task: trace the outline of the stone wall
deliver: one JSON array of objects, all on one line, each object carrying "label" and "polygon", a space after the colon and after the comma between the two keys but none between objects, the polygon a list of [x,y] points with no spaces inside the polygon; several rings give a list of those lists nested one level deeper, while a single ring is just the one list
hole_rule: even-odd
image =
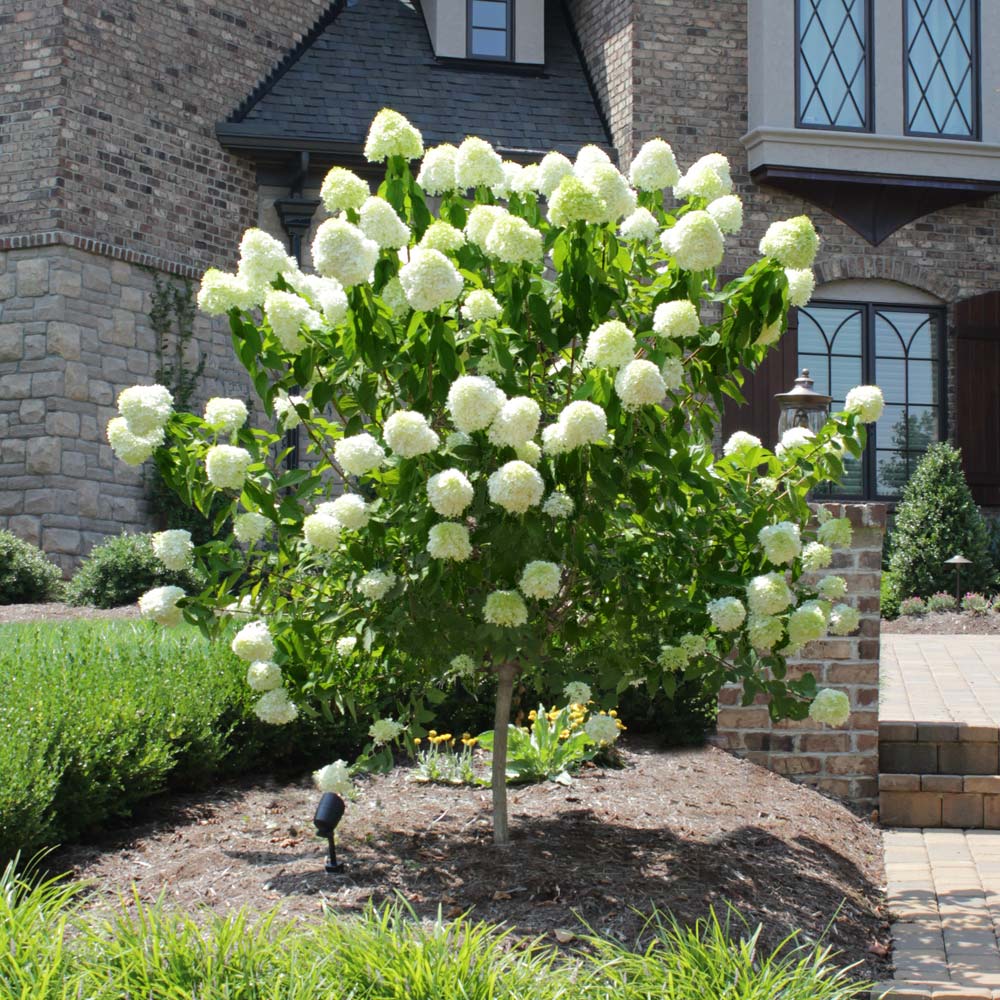
[{"label": "stone wall", "polygon": [[[138,265],[73,248],[57,245],[0,253],[0,525],[41,546],[68,572],[97,541],[125,530],[146,530],[150,525],[141,472],[115,459],[105,437],[107,421],[114,415],[117,392],[131,384],[152,382],[156,366],[156,339],[149,322],[153,275]],[[247,397],[247,379],[234,357],[226,327],[199,316],[190,364],[207,357],[203,396],[221,394]]]},{"label": "stone wall", "polygon": [[849,588],[846,600],[861,612],[861,626],[856,636],[832,637],[808,645],[808,656],[789,660],[789,676],[811,672],[820,687],[831,687],[848,692],[852,709],[850,720],[841,730],[818,725],[810,721],[771,723],[765,699],[743,707],[741,686],[729,685],[720,692],[720,709],[715,740],[719,745],[787,777],[864,808],[873,808],[877,800],[881,553],[886,517],[885,504],[826,504],[835,516],[849,516],[853,527],[853,543],[850,549],[835,552],[831,571],[844,577]]}]

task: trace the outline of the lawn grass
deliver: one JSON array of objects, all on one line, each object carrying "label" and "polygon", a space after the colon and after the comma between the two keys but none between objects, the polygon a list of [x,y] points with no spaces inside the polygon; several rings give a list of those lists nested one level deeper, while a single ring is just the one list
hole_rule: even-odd
[{"label": "lawn grass", "polygon": [[274,912],[259,918],[240,912],[224,918],[204,912],[189,916],[135,900],[104,919],[77,909],[78,885],[21,882],[10,865],[0,876],[0,996],[22,1000],[120,1000],[124,997],[158,1000],[484,1000],[842,1000],[862,995],[863,989],[823,946],[791,943],[778,954],[766,954],[757,948],[757,935],[733,917],[728,927],[714,918],[686,930],[655,914],[641,949],[634,950],[611,940],[580,936],[577,950],[563,954],[540,944],[516,946],[499,929],[465,919],[419,922],[403,907],[371,908],[351,920],[330,917],[307,923],[285,921]]},{"label": "lawn grass", "polygon": [[264,726],[252,714],[254,695],[245,682],[245,667],[222,642],[210,643],[189,627],[166,630],[145,622],[81,621],[62,623],[7,624],[0,631],[0,859],[63,842],[100,827],[110,818],[128,815],[138,803],[167,787],[194,787],[220,775],[232,775],[250,768],[295,760],[311,744],[328,755],[332,735],[328,728],[321,738],[308,721],[281,728]]}]

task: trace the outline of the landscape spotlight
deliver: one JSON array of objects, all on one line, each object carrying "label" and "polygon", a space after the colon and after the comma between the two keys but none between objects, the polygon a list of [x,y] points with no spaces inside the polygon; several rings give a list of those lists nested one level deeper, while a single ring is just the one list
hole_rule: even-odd
[{"label": "landscape spotlight", "polygon": [[971,565],[971,561],[960,554],[958,554],[945,561],[945,565],[954,565],[956,576],[956,592],[955,590],[956,601],[960,606],[961,602],[961,596],[960,579],[961,567],[964,565]]},{"label": "landscape spotlight", "polygon": [[337,861],[334,840],[334,832],[345,812],[346,807],[343,799],[338,794],[327,792],[322,795],[314,817],[314,822],[318,835],[327,837],[329,846],[329,855],[325,867],[326,872],[330,873],[339,871],[343,869],[343,864]]}]

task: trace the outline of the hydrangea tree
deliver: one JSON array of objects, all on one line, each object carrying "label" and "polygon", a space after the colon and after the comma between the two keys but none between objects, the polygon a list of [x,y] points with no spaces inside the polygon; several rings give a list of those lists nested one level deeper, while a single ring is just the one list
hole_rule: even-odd
[{"label": "hydrangea tree", "polygon": [[[303,273],[281,243],[257,229],[245,233],[237,273],[206,272],[198,300],[205,313],[229,315],[235,351],[247,371],[271,426],[252,428],[239,401],[212,400],[202,416],[175,412],[161,386],[126,389],[107,434],[120,458],[134,464],[151,457],[182,501],[206,512],[222,496],[234,533],[194,549],[175,533],[158,544],[171,566],[197,559],[215,582],[198,596],[159,591],[143,602],[147,614],[170,625],[179,613],[211,631],[226,609],[251,616],[234,639],[265,720],[282,724],[302,710],[368,712],[375,718],[368,751],[423,734],[444,682],[495,676],[494,840],[507,844],[506,737],[515,678],[555,694],[574,682],[591,684],[608,708],[629,684],[672,695],[681,677],[717,691],[726,680],[742,680],[747,701],[765,693],[774,718],[804,718],[817,694],[813,677],[788,678],[784,659],[810,641],[858,628],[841,579],[827,576],[817,591],[801,587],[801,573],[830,565],[830,546],[850,543],[850,525],[831,519],[810,536],[807,492],[842,473],[842,457],[861,453],[865,422],[878,418],[882,397],[874,386],[859,388],[819,434],[793,429],[773,454],[749,434],[735,434],[716,458],[712,442],[724,396],[740,399],[740,367],[754,368],[785,330],[788,307],[808,301],[818,237],[807,217],[775,222],[760,241],[762,257],[737,279],[720,286],[714,273],[743,217],[724,156],[710,153],[681,175],[669,144],[657,138],[642,147],[626,179],[597,146],[584,147],[573,162],[557,151],[528,166],[503,161],[481,138],[424,150],[420,134],[404,117],[386,109],[372,123],[365,154],[386,169],[377,194],[347,169],[333,168],[321,188],[328,217],[311,244],[315,274]],[[814,717],[836,724],[847,719],[847,696],[829,690],[815,699]],[[288,470],[280,431],[301,427],[308,462]],[[319,775],[326,787],[342,787],[347,771],[339,761]]]}]

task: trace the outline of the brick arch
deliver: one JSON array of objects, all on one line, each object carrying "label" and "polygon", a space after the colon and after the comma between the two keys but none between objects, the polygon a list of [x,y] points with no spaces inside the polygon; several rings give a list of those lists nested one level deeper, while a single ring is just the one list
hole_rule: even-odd
[{"label": "brick arch", "polygon": [[855,255],[826,259],[815,265],[817,285],[844,279],[893,281],[926,291],[946,303],[954,302],[959,296],[959,284],[931,268],[919,266],[911,262],[894,256],[874,257],[863,257]]}]

